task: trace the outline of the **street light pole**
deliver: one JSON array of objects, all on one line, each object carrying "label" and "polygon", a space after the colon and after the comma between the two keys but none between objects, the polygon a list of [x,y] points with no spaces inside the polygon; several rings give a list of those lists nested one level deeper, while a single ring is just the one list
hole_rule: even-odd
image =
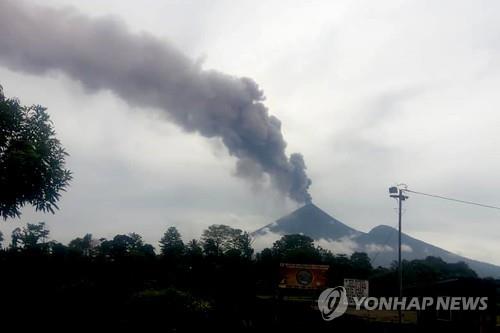
[{"label": "street light pole", "polygon": [[[402,202],[409,198],[403,194],[404,189],[396,187],[389,188],[390,197],[398,199],[398,277],[399,297],[399,301],[403,300],[402,299],[403,292],[402,269],[401,244],[402,226]],[[402,312],[400,307],[398,310],[398,319],[400,325],[402,322]]]}]

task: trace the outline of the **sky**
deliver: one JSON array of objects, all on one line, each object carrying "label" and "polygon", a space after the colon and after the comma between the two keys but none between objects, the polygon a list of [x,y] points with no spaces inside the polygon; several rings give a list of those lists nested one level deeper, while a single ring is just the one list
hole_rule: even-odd
[{"label": "sky", "polygon": [[[500,95],[496,92],[500,82],[500,22],[497,18],[499,3],[495,1],[302,1],[154,1],[103,0],[25,0],[28,6],[41,5],[54,8],[72,7],[89,17],[111,17],[122,22],[134,33],[147,33],[175,48],[205,69],[253,79],[264,92],[269,113],[279,118],[288,153],[299,152],[303,155],[312,184],[310,190],[314,203],[328,213],[352,227],[365,232],[380,224],[397,226],[396,202],[388,196],[388,187],[405,182],[410,189],[500,206],[500,179],[496,176],[500,166],[500,112]],[[92,90],[63,72],[53,71],[38,75],[9,68],[0,62],[0,81],[7,96],[17,96],[23,104],[40,104],[47,107],[59,137],[69,154],[67,165],[73,172],[74,178],[55,215],[38,213],[26,206],[21,218],[0,222],[0,230],[7,236],[13,228],[29,222],[47,221],[53,239],[65,242],[89,232],[96,237],[110,237],[119,233],[137,232],[155,246],[168,226],[177,226],[185,240],[197,238],[208,225],[220,223],[252,231],[300,207],[272,187],[256,184],[236,176],[236,158],[230,155],[220,139],[187,132],[164,117],[156,108],[132,105],[111,90]],[[500,211],[458,204],[411,194],[404,206],[403,232],[466,257],[499,264]]]}]

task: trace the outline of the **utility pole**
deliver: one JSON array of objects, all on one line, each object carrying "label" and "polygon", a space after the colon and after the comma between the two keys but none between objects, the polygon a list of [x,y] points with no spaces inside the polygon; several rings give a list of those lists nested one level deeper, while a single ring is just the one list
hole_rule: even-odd
[{"label": "utility pole", "polygon": [[[402,226],[402,202],[409,198],[403,194],[405,188],[391,187],[389,189],[390,197],[394,198],[398,200],[398,277],[399,297],[399,301],[402,301],[403,290],[402,271],[401,248],[402,242],[401,244]],[[398,310],[398,319],[400,325],[402,322],[402,312],[400,307]]]}]

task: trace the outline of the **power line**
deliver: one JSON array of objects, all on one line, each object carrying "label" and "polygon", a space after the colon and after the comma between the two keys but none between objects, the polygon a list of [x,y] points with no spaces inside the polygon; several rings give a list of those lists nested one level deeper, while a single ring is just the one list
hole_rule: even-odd
[{"label": "power line", "polygon": [[496,206],[488,205],[480,203],[469,201],[452,198],[439,195],[425,193],[411,190],[407,189],[403,189],[403,191],[431,197],[437,198],[450,201],[466,204],[478,206],[486,208],[495,209],[500,210],[500,207]]}]

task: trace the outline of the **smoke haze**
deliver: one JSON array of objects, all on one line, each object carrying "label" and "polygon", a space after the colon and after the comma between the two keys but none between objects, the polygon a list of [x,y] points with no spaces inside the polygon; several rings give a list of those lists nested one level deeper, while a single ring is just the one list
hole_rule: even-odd
[{"label": "smoke haze", "polygon": [[108,17],[95,19],[89,18],[72,9],[59,10],[15,3],[7,0],[1,0],[0,5],[0,63],[12,70],[41,75],[50,71],[59,71],[80,82],[88,91],[110,90],[130,104],[139,107],[153,107],[163,110],[167,118],[188,132],[196,132],[207,138],[217,137],[221,139],[231,155],[237,158],[237,175],[258,182],[265,181],[267,177],[275,188],[295,201],[301,203],[311,201],[308,191],[311,182],[306,173],[306,167],[302,154],[287,155],[280,120],[270,114],[263,103],[264,94],[252,79],[235,77],[212,70],[206,70],[167,43],[147,34],[133,34],[120,22]]}]

